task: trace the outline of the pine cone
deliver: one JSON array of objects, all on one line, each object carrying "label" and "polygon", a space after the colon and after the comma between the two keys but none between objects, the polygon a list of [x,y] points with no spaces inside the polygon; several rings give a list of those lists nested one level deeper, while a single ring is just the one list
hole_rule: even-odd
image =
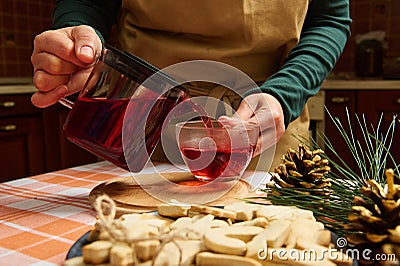
[{"label": "pine cone", "polygon": [[[374,180],[368,180],[366,185],[361,188],[361,192],[366,198],[355,196],[354,201],[355,206],[352,207],[352,214],[349,215],[348,220],[349,224],[344,227],[351,232],[346,237],[349,243],[354,245],[360,249],[368,248],[372,250],[372,254],[395,254],[396,258],[395,262],[391,261],[383,262],[379,265],[399,265],[400,251],[400,186],[394,184],[394,173],[392,169],[388,169],[385,173],[387,180],[387,192]],[[364,261],[363,264],[368,265],[369,263]]]},{"label": "pine cone", "polygon": [[311,150],[301,144],[299,144],[298,152],[293,149],[289,149],[287,153],[283,155],[281,160],[282,162],[279,166],[275,168],[271,178],[271,183],[267,185],[271,188],[275,186],[278,186],[282,188],[301,188],[297,191],[300,193],[316,195],[330,195],[331,180],[325,176],[330,172],[329,161],[321,156],[325,152],[321,149]]}]

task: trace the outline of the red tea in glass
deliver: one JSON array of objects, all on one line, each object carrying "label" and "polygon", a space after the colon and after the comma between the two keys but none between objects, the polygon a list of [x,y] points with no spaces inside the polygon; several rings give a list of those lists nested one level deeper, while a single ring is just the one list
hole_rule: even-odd
[{"label": "red tea in glass", "polygon": [[[252,156],[253,152],[253,148],[251,146],[250,148],[234,149],[226,149],[228,150],[220,149],[215,150],[207,149],[203,150],[199,148],[181,148],[182,153],[185,159],[187,158],[186,162],[189,169],[193,169],[192,172],[194,176],[199,177],[204,180],[213,180],[219,177],[239,177],[247,166]],[[203,165],[205,161],[212,161],[204,167],[199,169],[196,165]],[[196,163],[196,159],[202,155],[204,156],[204,160]]]},{"label": "red tea in glass", "polygon": [[192,122],[185,122],[177,124],[177,137],[179,147],[186,165],[197,179],[204,181],[211,181],[219,177],[228,178],[239,178],[243,173],[251,160],[258,137],[258,128],[247,129],[243,128],[225,128],[215,121],[212,127],[206,127],[202,121],[194,121]]}]

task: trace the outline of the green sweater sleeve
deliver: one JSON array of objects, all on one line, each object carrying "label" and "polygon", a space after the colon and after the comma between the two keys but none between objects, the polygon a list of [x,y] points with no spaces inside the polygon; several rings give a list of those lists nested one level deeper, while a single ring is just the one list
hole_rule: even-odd
[{"label": "green sweater sleeve", "polygon": [[118,13],[121,6],[121,0],[56,0],[56,2],[53,17],[53,28],[60,28],[69,26],[88,25],[94,28],[103,42],[107,39],[112,25],[116,22]]},{"label": "green sweater sleeve", "polygon": [[[342,52],[350,34],[350,27],[351,21],[349,13],[349,0],[312,0],[309,6],[299,43],[289,54],[282,67],[264,83],[260,87],[262,91],[271,94],[279,100],[283,107],[285,124],[286,126],[300,115],[308,98],[316,94],[319,90],[322,83],[334,66]],[[254,90],[247,93],[253,93],[259,90]]]}]

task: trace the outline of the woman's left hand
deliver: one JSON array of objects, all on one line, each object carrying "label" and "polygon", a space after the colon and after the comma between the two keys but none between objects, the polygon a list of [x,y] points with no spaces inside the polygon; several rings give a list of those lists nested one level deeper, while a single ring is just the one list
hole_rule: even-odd
[{"label": "woman's left hand", "polygon": [[274,96],[266,93],[255,93],[257,94],[252,94],[244,98],[241,103],[235,114],[230,117],[226,116],[222,116],[218,119],[222,124],[226,124],[232,126],[239,122],[249,126],[258,126],[260,130],[260,135],[258,139],[255,151],[253,156],[255,156],[263,152],[263,151],[276,144],[285,132],[284,116],[281,104]]}]

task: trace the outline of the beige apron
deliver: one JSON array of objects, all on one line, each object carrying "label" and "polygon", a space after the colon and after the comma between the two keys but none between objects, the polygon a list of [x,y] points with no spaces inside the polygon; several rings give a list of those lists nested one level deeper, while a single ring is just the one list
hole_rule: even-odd
[{"label": "beige apron", "polygon": [[[289,52],[298,42],[308,6],[310,0],[200,0],[196,1],[160,0],[123,0],[123,8],[118,39],[118,45],[122,48],[127,50],[161,68],[185,61],[198,59],[219,61],[235,67],[249,75],[257,83],[261,83],[278,70],[281,64]],[[307,136],[309,117],[306,107],[301,116],[290,124],[285,133],[276,146],[275,158],[272,167],[276,166],[279,162],[279,158],[290,148],[296,148],[298,142],[291,134]],[[220,87],[206,89],[200,87],[191,89],[190,96],[209,95],[220,99],[236,108],[240,100],[231,92]],[[269,170],[270,163],[263,163],[263,154],[260,158],[255,157],[249,167],[261,170]],[[162,160],[157,150],[152,157],[153,160]],[[272,148],[265,152],[265,157],[271,157]]]}]

